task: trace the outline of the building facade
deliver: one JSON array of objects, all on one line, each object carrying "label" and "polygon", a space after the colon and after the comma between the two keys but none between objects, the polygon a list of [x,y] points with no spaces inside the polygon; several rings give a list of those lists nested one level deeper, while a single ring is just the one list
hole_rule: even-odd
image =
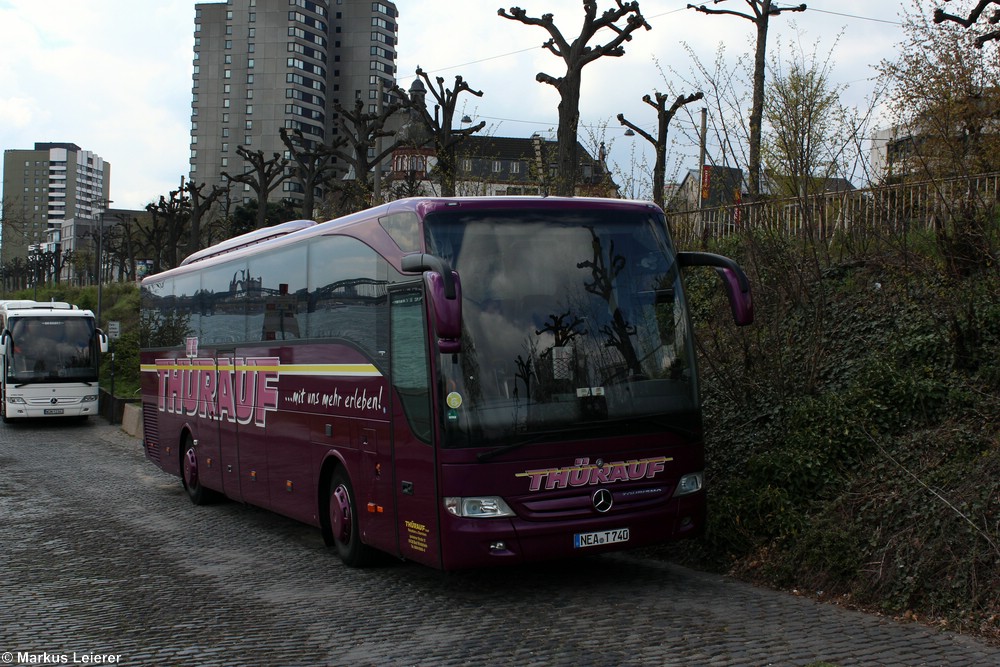
[{"label": "building facade", "polygon": [[34,149],[4,151],[2,238],[0,242],[0,258],[6,264],[17,258],[26,259],[30,251],[78,251],[81,245],[92,243],[90,239],[109,203],[111,165],[95,153],[84,150],[72,143],[35,143]]},{"label": "building facade", "polygon": [[[549,195],[554,189],[554,184],[558,171],[556,142],[536,134],[528,138],[502,137],[471,135],[456,145],[456,196]],[[439,188],[433,181],[433,171],[437,161],[432,147],[400,147],[393,153],[391,170],[387,177],[392,196],[439,195]],[[581,159],[576,188],[577,196],[618,197],[618,189],[607,166],[603,143],[595,157],[580,143],[576,148]]]},{"label": "building facade", "polygon": [[[195,183],[224,184],[222,173],[239,174],[247,168],[236,149],[241,146],[252,152],[261,151],[267,160],[276,153],[289,157],[279,134],[281,129],[298,130],[316,146],[330,142],[336,134],[335,104],[352,109],[357,99],[367,100],[367,110],[376,111],[380,92],[386,102],[396,77],[397,12],[394,2],[363,0],[228,0],[224,2],[198,3],[195,10],[190,180]],[[301,187],[290,179],[270,194],[270,200],[301,199]],[[233,184],[232,202],[239,205],[257,199],[247,184]]]}]

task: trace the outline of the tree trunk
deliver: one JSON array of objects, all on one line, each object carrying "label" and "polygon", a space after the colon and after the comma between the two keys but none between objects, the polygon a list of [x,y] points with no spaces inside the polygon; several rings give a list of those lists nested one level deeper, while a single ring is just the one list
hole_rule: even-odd
[{"label": "tree trunk", "polygon": [[770,7],[770,2],[765,2],[763,9],[765,15],[756,21],[757,33],[753,82],[752,107],[749,123],[750,136],[749,141],[748,187],[751,199],[756,199],[760,194],[761,162],[762,121],[763,112],[768,22],[766,14]]},{"label": "tree trunk", "polygon": [[[574,195],[579,171],[579,160],[577,150],[577,136],[579,121],[579,105],[582,75],[581,71],[570,71],[560,81],[558,88],[560,99],[558,107],[559,124],[557,132],[557,173],[554,180],[555,195],[570,197]],[[548,168],[547,164],[543,166],[544,170]]]}]

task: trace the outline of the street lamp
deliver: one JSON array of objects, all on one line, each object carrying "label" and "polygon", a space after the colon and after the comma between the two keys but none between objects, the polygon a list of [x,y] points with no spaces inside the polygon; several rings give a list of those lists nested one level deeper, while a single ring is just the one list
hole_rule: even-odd
[{"label": "street lamp", "polygon": [[97,326],[100,327],[102,322],[101,317],[102,308],[103,262],[103,218],[106,208],[112,203],[112,200],[101,198],[100,199],[92,200],[90,204],[99,206],[98,221],[98,245],[96,255],[96,259],[97,269],[96,273],[97,283]]}]

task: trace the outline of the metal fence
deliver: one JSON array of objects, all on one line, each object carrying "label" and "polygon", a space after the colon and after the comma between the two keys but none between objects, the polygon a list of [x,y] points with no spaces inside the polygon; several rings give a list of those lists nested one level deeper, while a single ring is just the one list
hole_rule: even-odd
[{"label": "metal fence", "polygon": [[1000,198],[1000,172],[958,178],[886,185],[844,192],[825,193],[792,198],[770,199],[730,206],[667,212],[667,218],[676,242],[683,248],[752,231],[760,230],[784,236],[810,238],[816,240],[829,239],[841,233],[894,233],[939,228],[958,215],[965,216],[993,208]]}]

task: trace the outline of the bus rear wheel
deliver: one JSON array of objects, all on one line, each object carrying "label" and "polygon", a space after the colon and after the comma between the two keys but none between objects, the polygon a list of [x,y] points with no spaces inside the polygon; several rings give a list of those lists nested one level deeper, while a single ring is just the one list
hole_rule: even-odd
[{"label": "bus rear wheel", "polygon": [[197,451],[191,437],[187,434],[182,447],[181,464],[182,482],[190,500],[196,505],[204,505],[210,503],[215,497],[215,493],[201,485],[199,472]]},{"label": "bus rear wheel", "polygon": [[357,506],[349,477],[342,468],[338,468],[331,477],[328,489],[328,519],[333,545],[342,561],[347,565],[353,567],[364,567],[371,559],[371,548],[361,542],[358,520]]}]

